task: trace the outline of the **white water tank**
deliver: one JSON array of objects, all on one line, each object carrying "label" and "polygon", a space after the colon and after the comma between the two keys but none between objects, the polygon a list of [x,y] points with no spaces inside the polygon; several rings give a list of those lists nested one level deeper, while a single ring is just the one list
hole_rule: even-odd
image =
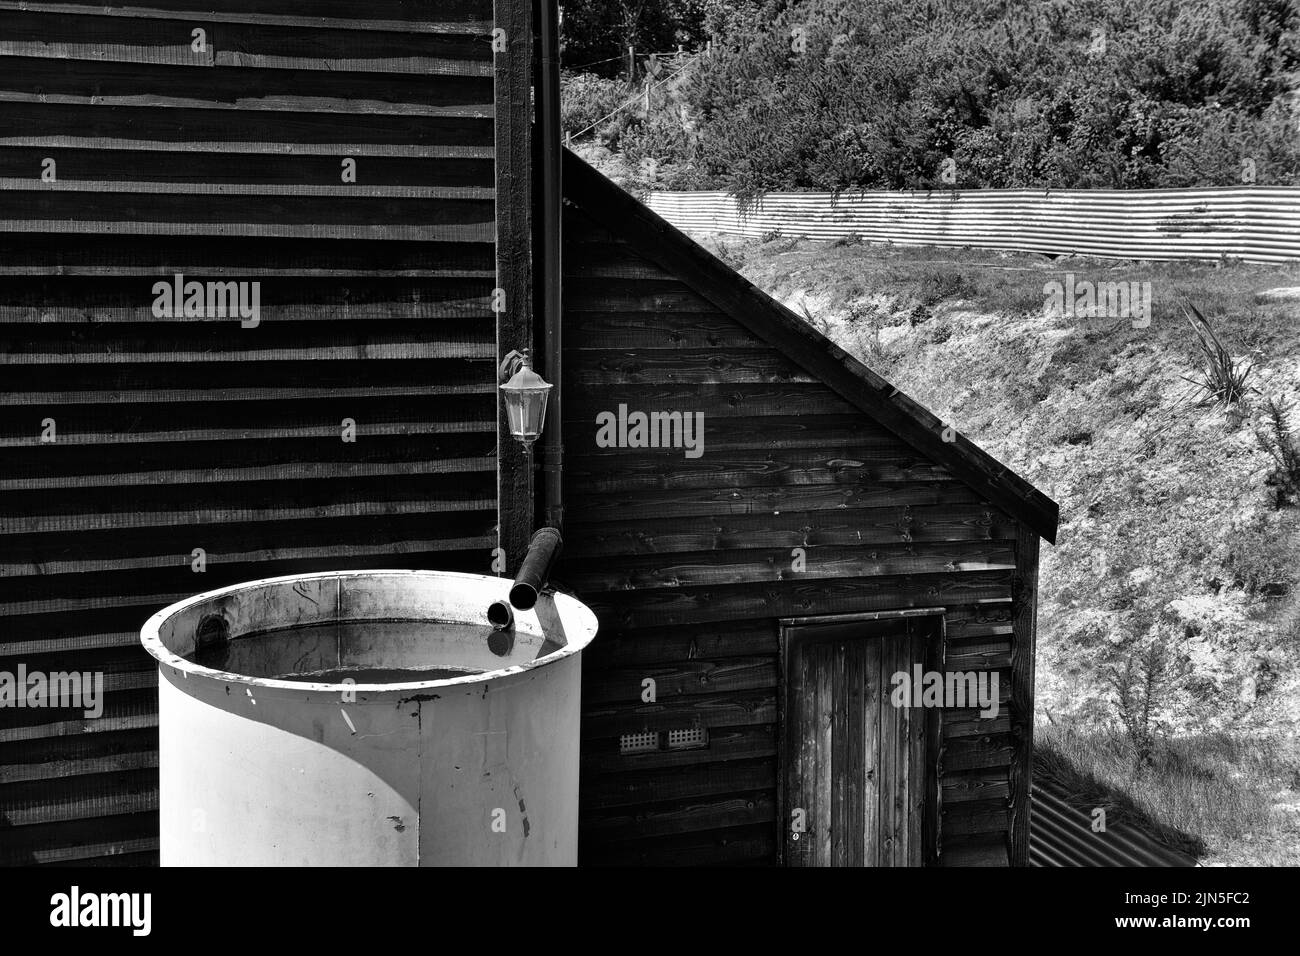
[{"label": "white water tank", "polygon": [[510,579],[422,570],[316,573],[269,579],[202,594],[162,610],[144,625],[141,642],[159,662],[161,864],[166,865],[574,865],[577,851],[581,652],[596,634],[595,614],[571,596],[544,593],[534,609],[515,613],[513,628],[493,631],[485,615],[491,603],[507,599]]}]

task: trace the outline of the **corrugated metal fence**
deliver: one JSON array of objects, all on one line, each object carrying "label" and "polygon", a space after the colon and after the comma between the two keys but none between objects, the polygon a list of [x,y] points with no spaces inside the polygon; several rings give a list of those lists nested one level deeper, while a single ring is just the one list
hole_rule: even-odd
[{"label": "corrugated metal fence", "polygon": [[759,238],[779,231],[783,236],[827,240],[856,236],[868,241],[915,245],[956,246],[1127,259],[1217,259],[1224,256],[1265,263],[1300,259],[1300,187],[1244,187],[1111,191],[990,190],[917,192],[771,193],[746,206],[724,192],[657,192],[648,197],[649,206],[671,223],[687,232],[713,232]]},{"label": "corrugated metal fence", "polygon": [[1066,785],[1037,768],[1032,801],[1030,849],[1030,864],[1039,867],[1192,867],[1197,865],[1197,858],[1184,850],[1158,841],[1134,825],[1130,815],[1109,801],[1101,802],[1110,817],[1103,829],[1094,829],[1095,802],[1073,796]]}]

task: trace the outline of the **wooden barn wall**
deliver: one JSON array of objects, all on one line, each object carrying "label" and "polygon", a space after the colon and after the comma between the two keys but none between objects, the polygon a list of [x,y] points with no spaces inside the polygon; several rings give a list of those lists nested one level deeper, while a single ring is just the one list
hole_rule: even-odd
[{"label": "wooden barn wall", "polygon": [[[996,719],[980,720],[974,711],[947,711],[942,719],[942,864],[1006,864],[1013,828],[1013,778],[1019,781],[1025,748],[1014,743],[1025,726],[1007,708],[1016,669],[1018,715],[1028,717],[1031,663],[1012,653],[1014,619],[1018,533],[1031,551],[1037,539],[967,486],[918,454],[693,291],[571,206],[565,219],[565,551],[555,579],[575,589],[599,614],[602,632],[584,659],[581,860],[594,864],[774,863],[779,839],[777,781],[778,618],[932,606],[947,607],[947,668],[999,672],[1003,710]],[[631,410],[705,412],[705,453],[689,460],[680,449],[604,449],[596,447],[596,416],[624,404]],[[708,728],[708,748],[620,756],[620,734],[692,728]],[[643,679],[656,680],[657,702],[642,702]],[[794,548],[806,549],[806,571],[792,571]]]},{"label": "wooden barn wall", "polygon": [[[0,671],[102,671],[107,703],[98,720],[67,710],[0,709],[0,863],[147,862],[157,857],[155,669],[136,641],[141,623],[163,605],[197,592],[259,577],[329,568],[436,566],[487,571],[495,541],[494,198],[492,0],[345,3],[341,0],[158,0],[126,7],[76,0],[48,3],[0,2],[0,620]],[[243,329],[238,319],[156,318],[152,285],[176,273],[188,278],[261,281],[261,325]],[[356,183],[341,179],[344,158],[356,160]],[[356,421],[356,442],[343,442],[343,419]],[[206,552],[206,572],[193,572],[194,550]]]}]

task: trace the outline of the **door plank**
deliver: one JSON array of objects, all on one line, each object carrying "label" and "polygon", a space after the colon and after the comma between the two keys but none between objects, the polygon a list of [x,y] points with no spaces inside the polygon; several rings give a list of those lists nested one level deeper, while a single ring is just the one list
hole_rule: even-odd
[{"label": "door plank", "polygon": [[824,642],[814,644],[814,666],[817,688],[814,712],[817,732],[817,772],[815,786],[817,833],[815,856],[817,867],[832,866],[831,860],[833,769],[831,750],[832,744],[831,738],[834,701],[832,683],[832,646]]},{"label": "door plank", "polygon": [[863,813],[865,746],[862,729],[865,692],[865,675],[863,667],[865,639],[844,642],[846,717],[844,727],[846,762],[845,775],[848,782],[845,803],[845,865],[852,867],[864,866]]},{"label": "door plank", "polygon": [[888,687],[881,675],[883,642],[876,640],[861,640],[864,674],[864,694],[862,736],[864,759],[863,812],[863,844],[862,865],[873,867],[880,865],[879,851],[880,791],[880,755],[879,738],[881,697],[887,695]]}]

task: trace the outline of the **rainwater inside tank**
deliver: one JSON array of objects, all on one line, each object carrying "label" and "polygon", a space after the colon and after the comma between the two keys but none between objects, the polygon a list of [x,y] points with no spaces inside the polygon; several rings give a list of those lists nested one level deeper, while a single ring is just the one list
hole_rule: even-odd
[{"label": "rainwater inside tank", "polygon": [[516,641],[514,630],[496,631],[490,626],[432,621],[392,620],[348,620],[265,630],[229,639],[218,617],[199,624],[195,649],[186,659],[200,666],[256,678],[319,683],[393,684],[446,680],[480,674],[527,663],[557,650],[559,645],[531,640]]}]

